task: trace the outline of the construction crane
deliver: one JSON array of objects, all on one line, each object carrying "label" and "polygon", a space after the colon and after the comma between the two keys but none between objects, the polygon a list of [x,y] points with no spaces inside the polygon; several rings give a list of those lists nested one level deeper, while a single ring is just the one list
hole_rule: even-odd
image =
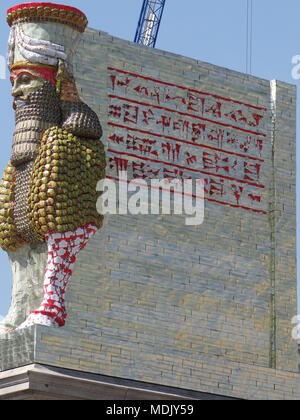
[{"label": "construction crane", "polygon": [[139,20],[134,42],[143,45],[150,47],[155,48],[159,30],[164,9],[166,0],[144,0]]},{"label": "construction crane", "polygon": [[253,0],[247,0],[246,3],[246,12],[247,16],[246,29],[246,73],[248,74],[252,74],[253,44],[253,16],[254,12],[253,9],[254,7]]}]

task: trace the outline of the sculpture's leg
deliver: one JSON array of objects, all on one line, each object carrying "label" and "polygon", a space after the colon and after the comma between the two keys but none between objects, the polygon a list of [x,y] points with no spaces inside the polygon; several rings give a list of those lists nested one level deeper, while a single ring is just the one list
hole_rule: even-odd
[{"label": "sculpture's leg", "polygon": [[72,275],[72,272],[78,253],[85,248],[90,238],[95,235],[97,228],[91,225],[80,228],[75,231],[62,234],[52,234],[46,237],[46,241],[48,245],[48,261],[45,275],[44,286],[44,293],[43,300],[39,308],[31,313],[27,319],[18,329],[24,329],[34,325],[41,325],[53,327],[60,327],[65,325],[65,320],[67,316],[65,306],[65,294],[67,286]]},{"label": "sculpture's leg", "polygon": [[43,289],[44,276],[48,253],[46,244],[43,244],[33,247],[26,245],[14,252],[9,252],[9,259],[12,271],[12,294],[11,305],[8,313],[4,320],[0,325],[0,334],[14,329],[24,322],[29,312],[37,307],[40,302]]}]

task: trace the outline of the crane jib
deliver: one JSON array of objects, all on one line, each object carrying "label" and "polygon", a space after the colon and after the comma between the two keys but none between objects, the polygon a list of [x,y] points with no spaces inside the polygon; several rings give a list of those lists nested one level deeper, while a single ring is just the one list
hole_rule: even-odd
[{"label": "crane jib", "polygon": [[144,0],[143,3],[141,12],[136,33],[134,42],[136,43],[154,48],[156,44],[157,39],[161,22],[166,0]]}]

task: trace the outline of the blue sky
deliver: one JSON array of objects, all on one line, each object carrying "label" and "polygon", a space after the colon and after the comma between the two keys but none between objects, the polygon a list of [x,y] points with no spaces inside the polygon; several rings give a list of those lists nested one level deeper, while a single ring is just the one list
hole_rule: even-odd
[{"label": "blue sky", "polygon": [[[158,48],[191,57],[225,67],[240,71],[245,71],[246,65],[246,0],[215,0],[210,2],[199,0],[167,0],[166,7],[157,45]],[[299,0],[274,1],[270,0],[254,0],[253,74],[266,79],[277,79],[300,85],[300,81],[292,80],[292,57],[300,54],[300,32],[298,19],[300,15],[300,4]],[[108,32],[112,35],[133,41],[142,3],[142,0],[67,0],[62,3],[80,8],[87,14],[90,26]],[[11,107],[10,86],[9,77],[4,80],[0,80],[0,116],[1,138],[0,171],[2,173],[10,156],[13,128],[13,111]],[[11,276],[10,268],[6,254],[0,250],[0,267],[1,271],[0,288],[0,316],[7,312],[10,302]],[[6,8],[16,5],[17,1],[1,0],[0,7],[0,55],[6,55],[7,41],[9,32],[6,22]],[[298,214],[300,209],[298,193]]]}]

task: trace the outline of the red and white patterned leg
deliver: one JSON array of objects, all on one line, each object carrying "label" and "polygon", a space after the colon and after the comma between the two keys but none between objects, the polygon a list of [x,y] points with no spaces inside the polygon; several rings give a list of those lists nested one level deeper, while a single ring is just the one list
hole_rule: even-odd
[{"label": "red and white patterned leg", "polygon": [[61,327],[65,325],[65,320],[67,316],[65,305],[65,295],[67,286],[72,275],[74,265],[79,252],[85,248],[90,238],[95,235],[97,228],[91,225],[87,225],[78,229],[75,231],[62,234],[54,233],[46,237],[46,241],[48,245],[48,261],[46,269],[44,284],[43,300],[40,307],[31,313],[27,319],[17,330],[28,328],[34,325],[41,325],[51,327]]}]

